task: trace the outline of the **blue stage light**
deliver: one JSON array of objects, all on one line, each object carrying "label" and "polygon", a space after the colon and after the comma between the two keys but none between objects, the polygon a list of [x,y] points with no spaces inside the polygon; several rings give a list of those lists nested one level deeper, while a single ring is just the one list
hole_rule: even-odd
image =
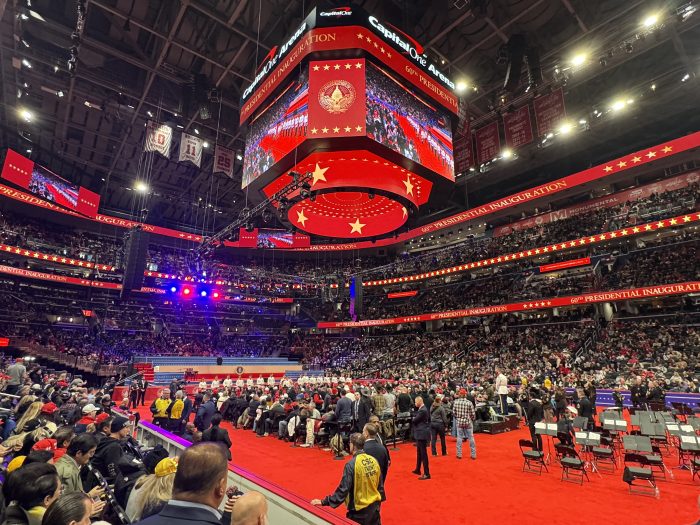
[{"label": "blue stage light", "polygon": [[206,290],[202,290],[200,293],[201,298],[202,297],[206,297],[207,296],[207,292]]},{"label": "blue stage light", "polygon": [[172,286],[170,289],[171,292],[174,293],[178,290],[177,289],[175,286]]}]

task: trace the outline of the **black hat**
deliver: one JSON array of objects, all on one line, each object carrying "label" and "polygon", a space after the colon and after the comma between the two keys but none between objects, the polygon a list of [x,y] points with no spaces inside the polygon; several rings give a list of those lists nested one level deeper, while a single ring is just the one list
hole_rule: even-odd
[{"label": "black hat", "polygon": [[116,416],[113,420],[111,424],[110,431],[113,433],[119,432],[129,424],[129,419],[121,416]]}]

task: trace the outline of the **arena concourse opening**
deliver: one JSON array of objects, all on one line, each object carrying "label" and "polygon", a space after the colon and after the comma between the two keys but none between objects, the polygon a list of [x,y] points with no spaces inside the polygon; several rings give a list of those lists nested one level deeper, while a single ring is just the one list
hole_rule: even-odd
[{"label": "arena concourse opening", "polygon": [[615,0],[364,0],[351,3],[320,0],[13,0],[0,8],[0,525],[304,525],[539,524],[700,525],[700,17],[698,0],[620,2]]}]

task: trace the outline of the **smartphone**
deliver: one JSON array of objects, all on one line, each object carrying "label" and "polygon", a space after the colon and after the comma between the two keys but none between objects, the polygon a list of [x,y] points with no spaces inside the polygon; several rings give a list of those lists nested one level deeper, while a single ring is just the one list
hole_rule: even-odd
[{"label": "smartphone", "polygon": [[242,496],[243,492],[239,490],[237,486],[228,487],[228,488],[226,492],[228,499],[232,498],[236,496]]}]

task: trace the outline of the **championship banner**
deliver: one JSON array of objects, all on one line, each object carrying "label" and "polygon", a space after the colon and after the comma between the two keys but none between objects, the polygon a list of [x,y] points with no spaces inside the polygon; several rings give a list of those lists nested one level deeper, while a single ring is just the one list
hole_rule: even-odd
[{"label": "championship banner", "polygon": [[476,130],[475,135],[477,154],[477,160],[479,164],[492,160],[498,156],[500,152],[500,140],[498,128],[498,122],[494,122]]},{"label": "championship banner", "polygon": [[503,116],[505,141],[506,145],[512,149],[516,149],[533,141],[533,132],[530,117],[529,107],[526,105],[514,111]]},{"label": "championship banner", "polygon": [[537,126],[538,136],[540,137],[557,130],[566,117],[565,104],[564,105],[563,87],[549,94],[534,99],[533,104]]},{"label": "championship banner", "polygon": [[233,179],[233,174],[235,153],[234,151],[217,144],[215,148],[213,171],[215,173],[222,173],[228,177]]},{"label": "championship banner", "polygon": [[349,59],[347,60],[315,61],[309,63],[308,127],[307,138],[364,136],[366,119],[365,70],[365,59]]},{"label": "championship banner", "polygon": [[9,181],[25,189],[29,189],[29,187],[34,166],[34,162],[13,150],[8,148],[0,177]]},{"label": "championship banner", "polygon": [[201,162],[203,146],[203,141],[199,137],[183,133],[181,137],[179,156],[178,161],[181,162],[187,161],[193,163],[196,167],[201,167]]},{"label": "championship banner", "polygon": [[467,317],[494,315],[514,312],[547,309],[569,306],[582,305],[605,302],[625,301],[667,296],[691,294],[700,292],[700,281],[687,282],[611,291],[607,292],[597,292],[575,296],[546,298],[533,301],[500,305],[477,307],[459,310],[422,314],[392,318],[356,321],[334,322],[317,322],[317,328],[349,328],[403,324]]},{"label": "championship banner", "polygon": [[150,120],[147,123],[146,138],[144,151],[149,152],[157,152],[165,157],[169,157],[172,138],[172,128],[164,124],[159,124]]},{"label": "championship banner", "polygon": [[455,173],[462,174],[466,172],[474,164],[471,128],[471,123],[469,119],[468,110],[466,102],[462,101],[460,105],[460,117],[457,132],[453,144],[454,169]]}]

